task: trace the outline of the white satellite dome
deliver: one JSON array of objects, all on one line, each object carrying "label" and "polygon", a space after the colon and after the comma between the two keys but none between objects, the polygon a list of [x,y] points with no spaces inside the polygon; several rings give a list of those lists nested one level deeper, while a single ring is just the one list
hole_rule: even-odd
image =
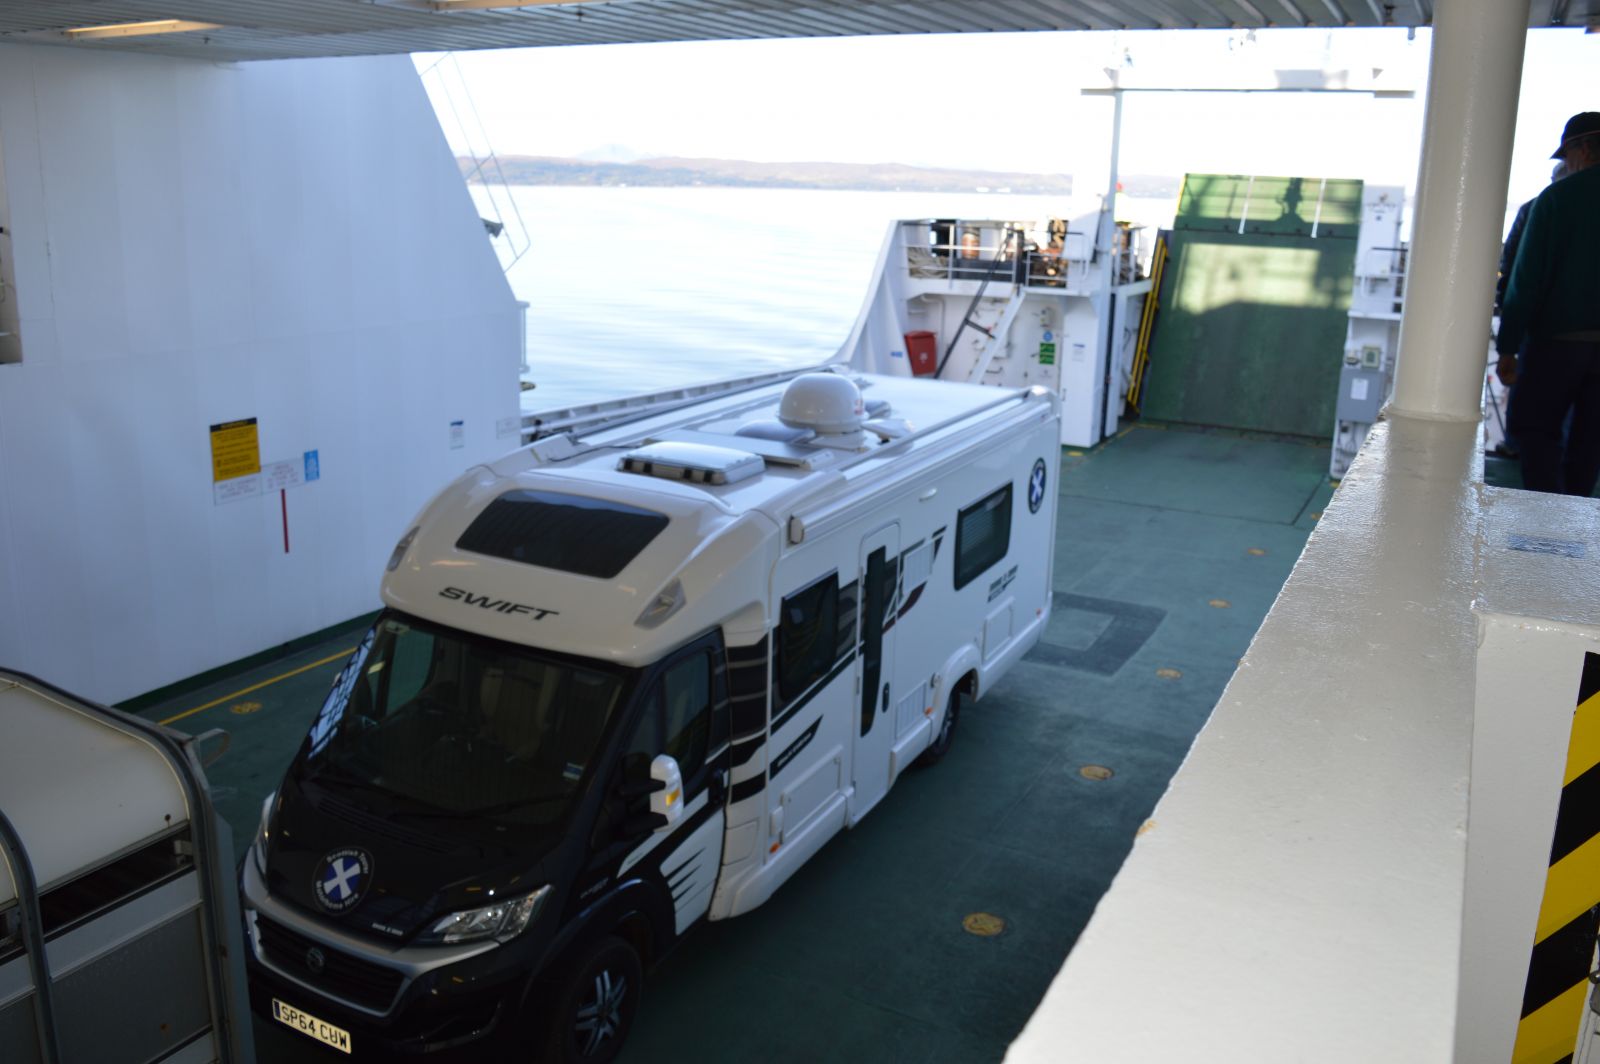
[{"label": "white satellite dome", "polygon": [[855,383],[845,376],[829,373],[809,373],[795,378],[785,389],[778,411],[779,420],[792,428],[809,428],[821,435],[841,435],[859,432],[865,419],[865,408],[862,395]]}]

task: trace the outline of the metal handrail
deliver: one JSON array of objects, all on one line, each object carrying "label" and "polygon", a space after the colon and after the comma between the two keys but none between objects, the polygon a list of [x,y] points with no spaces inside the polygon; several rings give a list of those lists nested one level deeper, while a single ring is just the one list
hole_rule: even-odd
[{"label": "metal handrail", "polygon": [[17,889],[21,921],[21,934],[34,986],[34,1008],[39,1046],[44,1064],[57,1064],[60,1060],[59,1040],[51,997],[52,984],[45,947],[42,917],[39,906],[36,880],[22,840],[9,818],[0,810],[0,854],[8,864]]}]

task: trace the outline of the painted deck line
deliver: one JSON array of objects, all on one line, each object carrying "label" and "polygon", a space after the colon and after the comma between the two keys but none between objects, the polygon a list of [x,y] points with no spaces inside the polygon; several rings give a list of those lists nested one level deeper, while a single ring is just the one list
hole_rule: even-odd
[{"label": "painted deck line", "polygon": [[353,651],[355,647],[347,647],[318,660],[231,693],[159,721],[163,725],[169,725],[204,711],[275,684],[325,664],[345,658]]}]

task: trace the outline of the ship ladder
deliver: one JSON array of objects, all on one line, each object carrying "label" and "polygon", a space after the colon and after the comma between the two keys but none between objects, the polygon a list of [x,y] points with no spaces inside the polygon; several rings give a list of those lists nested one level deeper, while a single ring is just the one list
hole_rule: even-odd
[{"label": "ship ladder", "polygon": [[[990,263],[968,307],[961,324],[954,332],[933,376],[937,379],[941,379],[947,364],[963,332],[969,327],[976,329],[989,337],[990,342],[981,365],[986,366],[992,355],[997,335],[1004,335],[997,321],[996,327],[987,327],[975,320],[974,316],[988,285],[993,279],[1003,263],[1006,252],[1015,245],[1016,259],[1012,265],[1025,268],[1025,258],[1023,254],[1023,229],[1013,227],[1008,229],[1005,237],[994,258]],[[1020,283],[1013,283],[1012,305],[1020,305]]]},{"label": "ship ladder", "polygon": [[[1009,343],[1009,331],[1026,299],[1025,293],[1019,288],[1015,288],[1011,297],[998,319],[991,329],[985,330],[989,337],[978,360],[968,375],[968,381],[981,383],[984,375],[1001,348]],[[983,328],[974,323],[977,328]]]},{"label": "ship ladder", "polygon": [[1159,307],[1160,295],[1168,253],[1168,234],[1158,234],[1151,269],[1152,284],[1142,307],[1129,386],[1125,402],[1130,409],[1138,414],[1142,395],[1142,384],[1148,368],[1151,339]]}]

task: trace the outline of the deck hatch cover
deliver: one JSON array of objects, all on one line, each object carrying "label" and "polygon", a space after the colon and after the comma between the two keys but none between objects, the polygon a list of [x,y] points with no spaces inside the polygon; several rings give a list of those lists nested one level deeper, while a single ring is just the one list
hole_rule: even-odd
[{"label": "deck hatch cover", "polygon": [[669,523],[667,515],[625,504],[562,493],[519,489],[497,497],[472,523],[455,543],[458,549],[589,577],[612,578],[622,571]]}]

